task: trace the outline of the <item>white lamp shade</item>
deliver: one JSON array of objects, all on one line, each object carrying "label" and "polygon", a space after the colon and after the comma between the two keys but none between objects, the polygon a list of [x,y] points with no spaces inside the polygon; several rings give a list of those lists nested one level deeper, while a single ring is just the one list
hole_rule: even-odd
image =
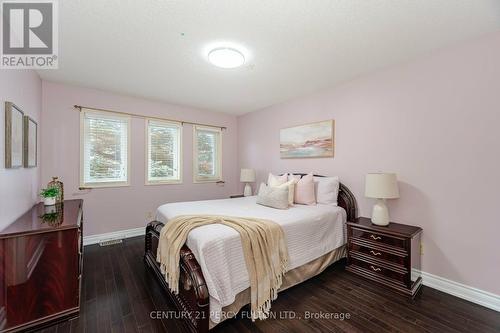
[{"label": "white lamp shade", "polygon": [[392,199],[399,198],[399,191],[397,179],[397,175],[393,173],[370,173],[366,175],[365,184],[365,196],[370,198],[385,199]]},{"label": "white lamp shade", "polygon": [[255,170],[253,169],[241,169],[240,177],[240,181],[243,182],[255,182],[256,178]]}]

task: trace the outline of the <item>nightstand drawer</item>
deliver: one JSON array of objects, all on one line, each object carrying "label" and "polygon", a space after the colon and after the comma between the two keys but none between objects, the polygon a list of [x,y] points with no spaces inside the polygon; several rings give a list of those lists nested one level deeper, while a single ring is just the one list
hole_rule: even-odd
[{"label": "nightstand drawer", "polygon": [[377,264],[367,261],[351,257],[351,262],[353,266],[361,268],[366,272],[370,274],[374,274],[381,277],[388,278],[391,282],[400,284],[404,285],[407,278],[407,273],[402,270],[396,270],[398,269],[384,267],[383,265]]},{"label": "nightstand drawer", "polygon": [[356,240],[352,240],[350,246],[349,250],[353,252],[360,253],[366,256],[380,260],[384,260],[400,266],[404,267],[408,258],[408,256],[403,252],[398,253],[398,252],[391,253],[372,247],[365,245],[356,244]]},{"label": "nightstand drawer", "polygon": [[405,239],[387,235],[380,233],[359,229],[352,227],[352,238],[358,238],[370,241],[372,243],[379,243],[393,247],[402,248],[400,249],[405,249]]}]

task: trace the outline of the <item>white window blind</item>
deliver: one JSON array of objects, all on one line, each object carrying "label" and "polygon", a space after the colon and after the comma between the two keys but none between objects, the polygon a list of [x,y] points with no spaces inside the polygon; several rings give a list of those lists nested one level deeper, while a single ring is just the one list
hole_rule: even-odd
[{"label": "white window blind", "polygon": [[81,185],[85,187],[114,186],[129,185],[129,145],[130,117],[122,116],[111,113],[98,112],[82,108],[81,117]]},{"label": "white window blind", "polygon": [[147,119],[147,173],[146,177],[148,184],[163,183],[177,183],[181,182],[181,126],[180,124]]},{"label": "white window blind", "polygon": [[194,126],[194,180],[197,182],[206,182],[222,180],[222,151],[221,146],[222,148],[221,140],[222,142],[221,130],[217,129],[199,126]]}]

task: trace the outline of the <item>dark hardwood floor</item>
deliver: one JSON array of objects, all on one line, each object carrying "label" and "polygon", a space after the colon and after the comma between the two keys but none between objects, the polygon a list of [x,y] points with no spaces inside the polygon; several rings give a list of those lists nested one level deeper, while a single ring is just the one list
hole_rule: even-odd
[{"label": "dark hardwood floor", "polygon": [[[296,315],[296,319],[271,319],[253,322],[241,315],[236,319],[228,320],[215,328],[212,333],[227,332],[379,332],[500,332],[500,313],[494,311],[424,286],[421,294],[413,301],[345,271],[342,264],[335,264],[319,276],[281,293],[271,307],[277,318]],[[183,332],[182,321],[174,319],[162,320],[150,318],[150,313],[157,310],[172,311],[172,307],[156,282],[145,269],[143,261],[144,242],[142,236],[124,240],[122,244],[100,247],[96,245],[85,247],[82,291],[81,314],[79,318],[47,328],[42,332]],[[338,319],[305,318],[307,313],[348,313],[351,318],[342,320]]]}]

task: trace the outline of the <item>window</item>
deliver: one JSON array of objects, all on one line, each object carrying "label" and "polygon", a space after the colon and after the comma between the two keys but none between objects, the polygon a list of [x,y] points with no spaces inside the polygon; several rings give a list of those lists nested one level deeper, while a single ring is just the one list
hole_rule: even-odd
[{"label": "window", "polygon": [[180,124],[162,121],[146,119],[147,129],[147,146],[146,150],[147,154],[146,184],[180,183],[182,181],[181,176],[181,137],[182,129]]},{"label": "window", "polygon": [[194,182],[213,182],[222,180],[222,143],[222,134],[220,129],[200,126],[194,126]]},{"label": "window", "polygon": [[129,145],[130,117],[117,115],[112,113],[104,112],[99,112],[86,109],[82,109],[80,116],[81,128],[81,164],[80,168],[81,178],[81,187],[88,187],[125,186],[129,185]]}]

